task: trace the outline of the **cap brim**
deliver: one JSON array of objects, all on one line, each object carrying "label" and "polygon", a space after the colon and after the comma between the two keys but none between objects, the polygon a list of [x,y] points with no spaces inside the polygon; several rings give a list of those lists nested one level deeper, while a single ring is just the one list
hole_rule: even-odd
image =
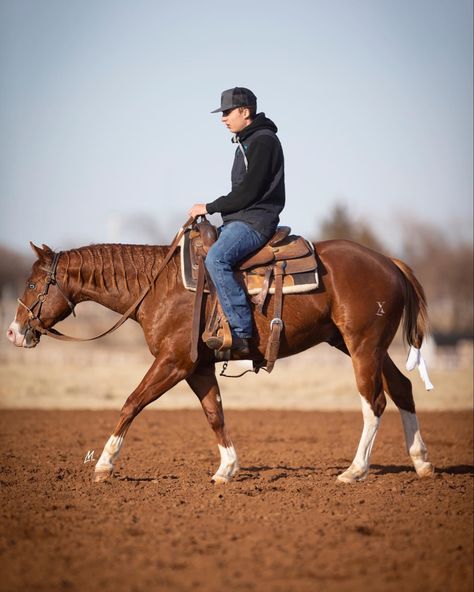
[{"label": "cap brim", "polygon": [[212,113],[216,113],[221,112],[224,110],[220,107],[212,111],[210,112]]}]

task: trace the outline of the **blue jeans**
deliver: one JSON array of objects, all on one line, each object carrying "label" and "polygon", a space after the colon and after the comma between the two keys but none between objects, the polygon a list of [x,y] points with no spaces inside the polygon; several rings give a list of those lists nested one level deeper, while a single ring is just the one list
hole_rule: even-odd
[{"label": "blue jeans", "polygon": [[268,239],[245,223],[238,221],[233,221],[222,226],[218,239],[211,247],[206,257],[205,264],[211,278],[216,288],[220,303],[230,325],[233,334],[239,337],[248,338],[252,337],[252,314],[245,290],[233,274],[233,267],[248,255],[259,249]]}]

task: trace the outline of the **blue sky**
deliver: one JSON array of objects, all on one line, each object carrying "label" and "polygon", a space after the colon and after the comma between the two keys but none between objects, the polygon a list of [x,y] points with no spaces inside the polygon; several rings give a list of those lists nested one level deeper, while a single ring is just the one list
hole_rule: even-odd
[{"label": "blue sky", "polygon": [[338,200],[346,203],[355,216],[366,218],[396,253],[404,226],[417,219],[443,228],[453,238],[472,236],[473,142],[473,59],[472,2],[465,0],[365,0],[259,1],[223,6],[221,2],[186,2],[87,0],[0,0],[0,244],[24,250],[29,240],[61,248],[111,240],[123,242],[151,242],[154,232],[169,243],[192,203],[212,200],[230,190],[230,171],[234,151],[228,132],[210,111],[218,106],[221,90],[238,85],[250,87],[259,98],[259,109],[276,122],[285,152],[287,201],[281,222],[292,226],[294,231],[316,237],[317,227]]}]

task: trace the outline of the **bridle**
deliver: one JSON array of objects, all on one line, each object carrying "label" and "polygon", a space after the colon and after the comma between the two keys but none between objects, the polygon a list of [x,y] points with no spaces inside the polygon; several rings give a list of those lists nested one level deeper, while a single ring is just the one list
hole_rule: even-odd
[{"label": "bridle", "polygon": [[[112,327],[100,334],[93,337],[85,338],[74,337],[65,335],[54,329],[49,329],[45,327],[40,317],[41,309],[43,304],[47,298],[50,286],[55,284],[66,301],[74,316],[75,303],[71,302],[60,285],[57,279],[56,274],[58,262],[62,252],[54,253],[53,261],[50,268],[42,268],[47,274],[46,281],[42,291],[32,305],[29,308],[20,298],[17,302],[28,311],[27,327],[25,333],[25,337],[29,331],[35,345],[39,343],[39,338],[36,337],[36,333],[45,334],[60,340],[67,341],[90,341],[98,339],[107,335],[113,332],[117,329],[133,314],[142,302],[154,284],[158,277],[171,259],[186,229],[195,220],[191,216],[179,230],[174,239],[165,257],[146,288],[142,292],[138,298]],[[36,321],[40,326],[37,328],[31,326],[31,321]]]},{"label": "bridle", "polygon": [[[56,274],[58,265],[62,252],[58,252],[54,254],[50,269],[42,267],[41,269],[47,272],[45,283],[41,292],[31,306],[26,305],[20,298],[17,299],[18,303],[25,308],[28,312],[27,328],[25,332],[25,336],[29,331],[36,345],[39,341],[34,332],[46,333],[48,331],[40,317],[42,307],[48,296],[49,290],[51,285],[55,285],[67,303],[74,317],[75,315],[75,304],[69,300],[58,280]],[[35,328],[31,326],[31,321],[35,321],[39,324],[39,328]]]}]

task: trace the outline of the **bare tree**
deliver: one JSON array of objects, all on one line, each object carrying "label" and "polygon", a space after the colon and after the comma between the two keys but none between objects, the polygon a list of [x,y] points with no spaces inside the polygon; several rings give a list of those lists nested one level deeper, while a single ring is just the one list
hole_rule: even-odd
[{"label": "bare tree", "polygon": [[372,230],[369,224],[364,220],[357,220],[351,215],[347,206],[342,203],[336,203],[326,219],[322,221],[319,231],[317,235],[317,240],[344,239],[351,240],[378,251],[385,251],[384,247],[382,243]]},{"label": "bare tree", "polygon": [[473,244],[464,240],[458,242],[448,241],[445,231],[434,226],[417,222],[405,223],[404,232],[404,259],[412,266],[424,287],[427,294],[430,307],[430,312],[434,333],[470,338],[473,331],[473,285],[474,281],[473,272]]},{"label": "bare tree", "polygon": [[[454,242],[447,237],[453,234],[443,229],[417,221],[404,221],[403,223],[403,246],[401,256],[414,270],[425,290],[430,308],[430,315],[433,332],[438,340],[455,341],[461,337],[472,338],[474,318],[473,311],[473,243],[464,239]],[[336,203],[329,215],[321,224],[316,240],[341,239],[352,240],[381,252],[385,251],[383,244],[366,221],[354,219],[345,203]]]},{"label": "bare tree", "polygon": [[25,282],[29,274],[31,268],[33,257],[29,258],[7,247],[0,245],[0,294],[4,294],[7,289],[15,293],[19,293],[23,291]]}]

